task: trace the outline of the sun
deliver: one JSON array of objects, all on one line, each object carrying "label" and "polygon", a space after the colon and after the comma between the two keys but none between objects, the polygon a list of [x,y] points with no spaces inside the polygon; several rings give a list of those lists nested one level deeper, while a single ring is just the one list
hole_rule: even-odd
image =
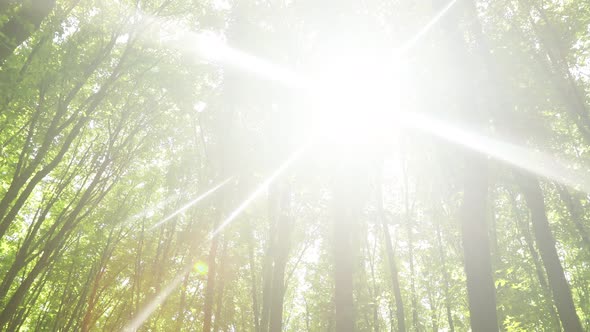
[{"label": "sun", "polygon": [[386,58],[382,55],[388,52],[370,54],[348,50],[344,55],[324,57],[319,66],[310,88],[310,96],[312,111],[312,117],[311,134],[315,142],[320,144],[367,147],[393,138],[404,121],[403,117],[404,91],[403,84],[410,79],[401,65],[393,56]]}]

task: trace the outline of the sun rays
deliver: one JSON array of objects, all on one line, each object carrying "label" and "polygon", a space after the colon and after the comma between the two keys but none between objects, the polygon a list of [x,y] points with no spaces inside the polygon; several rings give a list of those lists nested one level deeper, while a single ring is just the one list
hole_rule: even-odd
[{"label": "sun rays", "polygon": [[[590,194],[590,176],[584,172],[574,170],[570,165],[549,155],[491,137],[477,133],[464,126],[444,121],[428,114],[400,110],[399,95],[391,96],[391,89],[398,90],[410,77],[399,76],[393,77],[398,64],[386,61],[398,61],[423,38],[458,1],[452,0],[421,29],[390,56],[376,61],[370,56],[359,55],[350,57],[347,61],[336,61],[337,56],[329,57],[321,66],[328,69],[317,78],[308,78],[288,69],[228,46],[221,36],[210,33],[195,33],[183,30],[181,40],[194,46],[174,46],[181,50],[224,66],[229,66],[290,87],[304,90],[303,95],[310,96],[317,110],[308,143],[312,145],[319,141],[347,148],[352,144],[371,144],[376,140],[381,140],[400,126],[412,130],[417,130],[449,142],[483,154],[546,178],[586,192]],[[306,141],[286,159],[233,210],[222,221],[201,244],[206,243],[222,232],[233,222],[284,173],[294,162],[303,157],[308,145]],[[191,270],[189,266],[174,278],[154,299],[138,312],[126,329],[130,331],[136,330],[178,286]],[[150,230],[160,226],[225,186],[233,178],[227,178],[152,226]]]},{"label": "sun rays", "polygon": [[188,209],[192,207],[212,194],[232,180],[232,177],[229,177],[215,186],[190,201],[166,217],[149,228],[150,231],[160,226]]}]

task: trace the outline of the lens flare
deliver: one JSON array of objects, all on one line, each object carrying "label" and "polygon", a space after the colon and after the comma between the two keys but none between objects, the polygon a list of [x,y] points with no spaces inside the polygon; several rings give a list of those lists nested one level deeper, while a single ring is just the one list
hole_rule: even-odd
[{"label": "lens flare", "polygon": [[[195,33],[186,29],[180,32],[183,36],[180,41],[170,39],[168,44],[172,47],[213,62],[247,71],[266,79],[279,82],[290,87],[305,89],[307,95],[315,96],[321,108],[337,111],[318,115],[315,132],[312,138],[324,135],[333,138],[340,137],[339,141],[347,144],[343,137],[349,136],[351,132],[357,132],[359,127],[364,131],[370,132],[381,125],[397,121],[409,128],[416,129],[493,157],[537,174],[590,193],[589,175],[574,171],[564,163],[544,154],[535,153],[529,149],[472,132],[467,128],[447,123],[428,116],[401,112],[389,113],[369,117],[367,124],[359,109],[387,109],[397,100],[391,99],[383,100],[378,90],[384,87],[401,86],[408,77],[398,77],[396,81],[380,81],[382,77],[392,80],[382,73],[380,68],[395,68],[395,64],[387,63],[371,63],[364,58],[361,63],[343,64],[333,67],[341,72],[353,67],[363,70],[368,68],[369,75],[360,73],[359,85],[340,85],[346,79],[327,70],[325,77],[319,84],[288,69],[281,67],[239,50],[229,47],[220,35],[205,33]],[[208,273],[208,267],[203,261],[189,266],[179,274],[150,302],[142,309],[127,327],[126,331],[133,331],[140,327],[166,298],[179,286],[185,276],[192,270],[201,275]],[[258,197],[296,160],[302,155],[304,148],[299,148],[245,199],[211,234],[207,240],[214,238],[232,222]],[[452,0],[409,40],[393,52],[393,59],[399,59],[417,44],[420,40],[455,4],[458,0]],[[182,211],[177,211],[153,227],[160,225]]]},{"label": "lens flare", "polygon": [[203,276],[207,274],[208,272],[208,266],[205,262],[201,261],[197,261],[194,266],[194,271],[199,275]]}]

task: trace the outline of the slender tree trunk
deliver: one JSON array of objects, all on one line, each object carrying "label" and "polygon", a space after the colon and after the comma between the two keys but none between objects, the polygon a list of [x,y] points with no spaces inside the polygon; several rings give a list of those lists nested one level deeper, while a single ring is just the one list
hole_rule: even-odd
[{"label": "slender tree trunk", "polygon": [[570,288],[568,283],[557,252],[555,244],[555,240],[551,232],[545,209],[543,193],[538,180],[534,177],[523,173],[519,178],[520,184],[528,206],[531,212],[531,219],[533,227],[533,231],[548,278],[548,282],[552,292],[559,316],[565,331],[574,332],[583,331],[582,326],[576,312]]},{"label": "slender tree trunk", "polygon": [[391,235],[387,223],[383,220],[382,225],[384,232],[384,239],[386,247],[388,265],[389,267],[396,308],[396,319],[399,332],[400,331],[406,331],[405,320],[405,313],[403,301],[399,279],[397,266],[395,260],[395,255],[393,247],[391,240]]},{"label": "slender tree trunk", "polygon": [[285,287],[285,270],[288,259],[290,246],[290,234],[291,230],[290,219],[290,191],[286,183],[280,183],[280,190],[279,212],[277,216],[277,229],[274,258],[274,269],[272,279],[271,308],[270,313],[270,332],[281,332],[283,323],[283,306]]},{"label": "slender tree trunk", "polygon": [[216,261],[217,253],[219,242],[219,235],[214,237],[213,237],[207,263],[208,265],[207,283],[205,292],[205,296],[203,312],[204,312],[203,327],[203,332],[210,332],[212,325],[213,303],[215,289],[216,267]]},{"label": "slender tree trunk", "polygon": [[252,306],[255,332],[260,332],[259,306],[258,300],[257,281],[255,270],[254,255],[253,236],[252,234],[248,241],[249,257],[249,261],[251,277],[252,284],[251,288],[252,298]]},{"label": "slender tree trunk", "polygon": [[[19,314],[14,318],[10,324],[7,330],[9,332],[20,331],[25,319],[28,315],[36,302],[46,284],[49,279],[48,275],[50,271],[46,271],[41,277],[40,282],[36,284],[33,288],[30,293],[31,297],[29,301],[24,305],[22,307]],[[50,297],[53,294],[50,292]]]},{"label": "slender tree trunk", "polygon": [[263,262],[263,272],[262,281],[263,285],[262,294],[262,306],[260,326],[260,332],[269,332],[269,326],[271,310],[271,306],[273,286],[273,279],[274,261],[273,256],[275,253],[276,247],[276,239],[277,217],[279,213],[279,190],[276,182],[270,185],[268,196],[268,214],[270,222],[268,237],[268,244]]},{"label": "slender tree trunk", "polygon": [[436,313],[437,313],[437,309],[433,293],[431,287],[427,288],[428,295],[428,299],[430,307],[430,312],[432,328],[433,332],[437,332],[439,331],[438,324],[438,319]]},{"label": "slender tree trunk", "polygon": [[96,304],[97,299],[97,295],[100,284],[100,282],[105,271],[103,266],[99,265],[98,271],[93,283],[93,285],[88,302],[86,312],[83,318],[81,325],[81,330],[84,332],[88,332],[91,326],[90,325],[93,320],[94,309]]},{"label": "slender tree trunk", "polygon": [[341,175],[336,182],[334,193],[333,202],[334,219],[333,222],[333,241],[334,275],[335,329],[339,332],[350,332],[355,331],[355,318],[353,296],[354,253],[352,249],[353,243],[353,229],[356,216],[357,218],[356,204],[354,194],[355,188],[345,185],[350,181],[345,181]]},{"label": "slender tree trunk", "polygon": [[304,297],[305,307],[305,314],[306,330],[307,332],[311,332],[310,323],[310,315],[309,306],[306,299]]},{"label": "slender tree trunk", "polygon": [[539,255],[534,245],[534,241],[531,235],[529,222],[522,217],[515,197],[513,192],[509,193],[516,220],[517,227],[521,232],[532,259],[538,281],[541,288],[541,292],[547,305],[547,310],[549,311],[552,318],[559,330],[561,330],[560,320],[553,304],[553,300],[551,295],[551,291],[548,285],[540,260]]},{"label": "slender tree trunk", "polygon": [[445,298],[445,305],[447,320],[449,327],[449,332],[454,332],[454,324],[452,314],[450,293],[449,290],[449,275],[447,270],[446,261],[446,256],[443,249],[442,234],[439,221],[435,221],[436,226],[437,238],[437,243],[439,252],[439,256],[441,261],[441,267],[443,278],[443,294]]},{"label": "slender tree trunk", "polygon": [[383,204],[382,185],[382,170],[380,167],[377,171],[377,212],[383,229],[385,246],[387,257],[387,261],[389,268],[396,309],[396,318],[398,331],[402,332],[406,332],[404,306],[399,283],[398,271],[395,260],[395,255],[387,222],[385,215]]},{"label": "slender tree trunk", "polygon": [[187,288],[189,280],[189,274],[187,274],[184,278],[180,291],[181,292],[180,299],[177,311],[178,315],[176,326],[176,331],[182,331],[182,329],[184,325],[185,314],[185,310],[187,307],[186,294],[187,296]]},{"label": "slender tree trunk", "polygon": [[586,227],[584,224],[585,219],[582,217],[583,208],[577,200],[573,197],[565,186],[558,184],[557,187],[560,197],[565,204],[576,229],[580,236],[583,244],[587,250],[590,250],[590,236]]},{"label": "slender tree trunk", "polygon": [[273,277],[273,287],[271,303],[270,325],[269,332],[278,332],[282,331],[283,306],[284,294],[284,278],[286,263],[286,258],[275,265],[275,269]]},{"label": "slender tree trunk", "polygon": [[412,307],[412,326],[415,331],[420,331],[421,328],[419,320],[417,296],[416,297],[415,276],[414,256],[413,249],[414,246],[413,241],[413,228],[412,215],[410,207],[409,194],[409,184],[405,162],[402,160],[403,174],[404,172],[403,179],[404,187],[403,191],[404,199],[404,221],[406,228],[406,232],[408,239],[408,257],[410,268],[410,292]]},{"label": "slender tree trunk", "polygon": [[143,256],[143,250],[145,234],[145,218],[142,218],[141,229],[139,236],[138,245],[137,243],[135,266],[133,277],[133,284],[132,305],[134,308],[134,312],[139,312],[140,308],[142,289],[142,284],[143,268],[142,264]]},{"label": "slender tree trunk", "polygon": [[396,317],[398,329],[400,331],[406,331],[405,322],[405,317],[403,301],[400,287],[397,267],[395,261],[395,256],[393,248],[391,241],[391,237],[388,226],[385,222],[383,225],[385,241],[389,267],[392,281],[392,285],[396,306]]},{"label": "slender tree trunk", "polygon": [[373,310],[373,332],[380,332],[380,326],[379,313],[378,311],[379,307],[378,294],[380,293],[377,284],[375,274],[375,263],[376,249],[379,242],[376,238],[373,244],[372,250],[369,245],[369,240],[367,236],[367,245],[366,249],[368,254],[370,267],[371,279],[370,288],[367,280],[367,287],[369,290],[370,297],[373,299],[372,312]]},{"label": "slender tree trunk", "polygon": [[216,306],[214,325],[214,331],[218,332],[221,326],[221,315],[223,304],[223,299],[225,283],[225,277],[227,249],[228,241],[224,239],[222,247],[222,251],[220,259],[218,276],[219,282],[217,293]]}]

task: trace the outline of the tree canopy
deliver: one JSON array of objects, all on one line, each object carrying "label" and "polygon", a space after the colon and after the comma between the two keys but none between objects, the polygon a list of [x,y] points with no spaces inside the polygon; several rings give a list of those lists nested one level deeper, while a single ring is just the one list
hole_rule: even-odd
[{"label": "tree canopy", "polygon": [[433,0],[417,1],[137,0],[1,0],[0,5],[0,331],[338,331],[590,331],[590,2],[571,0]]}]

